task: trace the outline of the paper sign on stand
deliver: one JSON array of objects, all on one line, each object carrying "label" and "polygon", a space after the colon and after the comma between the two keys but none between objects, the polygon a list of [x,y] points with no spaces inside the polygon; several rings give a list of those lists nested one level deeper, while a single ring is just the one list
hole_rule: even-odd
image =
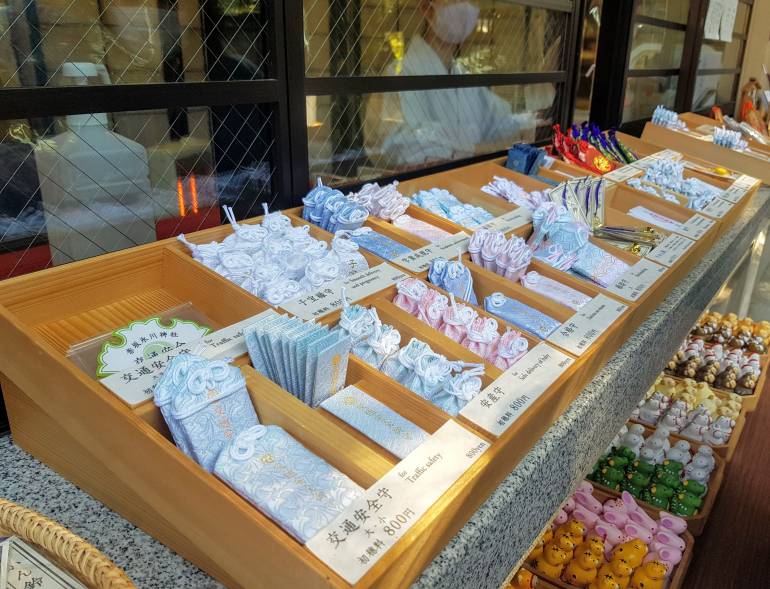
[{"label": "paper sign on stand", "polygon": [[721,219],[731,210],[735,203],[717,197],[712,199],[700,212],[711,217]]},{"label": "paper sign on stand", "polygon": [[651,165],[660,160],[678,161],[682,159],[682,154],[676,151],[670,149],[666,149],[662,151],[656,152],[629,164],[631,166],[644,170]]},{"label": "paper sign on stand", "polygon": [[742,175],[727,188],[723,191],[722,198],[733,203],[738,203],[757,182],[756,178],[746,175]]},{"label": "paper sign on stand", "polygon": [[415,273],[423,272],[429,268],[433,260],[439,257],[449,258],[457,256],[460,253],[464,253],[468,252],[469,236],[466,232],[460,232],[440,242],[427,245],[391,260],[393,264],[403,267]]},{"label": "paper sign on stand", "polygon": [[243,334],[250,326],[258,322],[266,311],[192,341],[182,344],[177,347],[153,352],[148,358],[137,358],[137,364],[134,368],[105,377],[100,382],[130,406],[134,406],[152,398],[155,386],[171,360],[180,354],[198,351],[202,357],[212,360],[220,360],[227,357],[233,358],[245,354],[247,350]]},{"label": "paper sign on stand", "polygon": [[697,240],[701,238],[715,225],[715,221],[699,214],[695,214],[678,228],[676,232],[694,240]]},{"label": "paper sign on stand", "polygon": [[608,173],[603,176],[604,179],[613,182],[622,183],[632,178],[641,174],[640,168],[630,165],[626,165]]},{"label": "paper sign on stand", "polygon": [[666,270],[666,267],[655,263],[647,259],[642,259],[629,268],[618,280],[607,288],[608,291],[619,296],[624,299],[632,301],[638,300],[663,274]]},{"label": "paper sign on stand", "polygon": [[649,253],[645,257],[667,267],[674,265],[690,248],[695,242],[686,237],[676,234],[670,234],[657,246]]},{"label": "paper sign on stand", "polygon": [[342,308],[342,289],[345,288],[345,295],[348,302],[355,303],[408,277],[404,272],[386,263],[384,263],[353,275],[343,280],[338,280],[327,283],[314,292],[291,299],[281,304],[281,308],[304,320],[311,320],[319,318]]},{"label": "paper sign on stand", "polygon": [[499,436],[523,414],[562,374],[575,360],[545,343],[540,343],[527,352],[524,356],[481,392],[460,411],[460,415],[495,436]]},{"label": "paper sign on stand", "polygon": [[548,336],[547,341],[560,347],[577,356],[581,355],[588,350],[593,343],[628,309],[627,305],[603,295],[599,294],[579,309],[574,315]]},{"label": "paper sign on stand", "polygon": [[531,222],[532,218],[532,211],[525,207],[519,207],[511,211],[482,224],[480,228],[485,228],[502,232],[507,233],[523,226]]},{"label": "paper sign on stand", "polygon": [[490,447],[488,443],[454,421],[448,421],[427,440],[396,465],[349,506],[331,523],[307,542],[306,547],[351,585],[357,583],[380,559],[473,464]]}]

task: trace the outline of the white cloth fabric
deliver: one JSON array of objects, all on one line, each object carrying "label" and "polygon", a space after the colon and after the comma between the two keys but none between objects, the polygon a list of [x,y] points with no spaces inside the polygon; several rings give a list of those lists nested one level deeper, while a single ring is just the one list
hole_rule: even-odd
[{"label": "white cloth fabric", "polygon": [[[387,135],[381,145],[382,155],[394,165],[414,165],[434,160],[455,159],[474,155],[479,145],[498,141],[507,146],[517,140],[530,140],[534,137],[535,117],[531,113],[513,114],[509,103],[486,87],[474,87],[391,93],[384,94],[381,116],[377,118],[382,123],[380,136]],[[415,35],[411,40],[401,65],[400,75],[442,75],[467,73],[460,64],[454,63],[448,71],[439,56],[421,36]],[[395,62],[388,67],[387,75],[397,75]]]}]

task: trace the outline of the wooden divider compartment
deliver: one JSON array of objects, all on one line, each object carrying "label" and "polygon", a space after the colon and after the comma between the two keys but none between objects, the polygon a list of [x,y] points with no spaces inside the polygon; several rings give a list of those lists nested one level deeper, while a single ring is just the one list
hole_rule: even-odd
[{"label": "wooden divider compartment", "polygon": [[[3,282],[0,286],[0,370],[15,441],[88,492],[230,587],[276,586],[319,587],[346,587],[344,582],[274,524],[226,486],[192,462],[170,443],[167,430],[151,401],[131,409],[63,356],[70,344],[188,301],[212,320],[212,327],[223,327],[267,309],[268,305],[192,259],[182,246],[171,239]],[[410,531],[355,587],[398,587],[414,579],[576,396],[599,366],[579,360],[515,422],[415,525]],[[362,485],[381,476],[396,459],[378,446],[342,426],[322,410],[308,408],[249,368],[244,356],[236,362],[243,366],[257,411],[265,422],[278,424]],[[431,433],[449,418],[442,411],[353,358],[348,373],[348,383],[356,385]],[[379,303],[384,317],[409,334],[406,324],[423,338],[429,328],[399,316],[401,310]],[[223,238],[232,228],[218,227],[187,236],[197,244]],[[455,342],[434,340],[437,350],[451,357]],[[272,554],[255,575],[254,553]],[[500,371],[490,366],[483,381],[488,384]],[[347,456],[332,456],[340,448],[346,448]]]},{"label": "wooden divider compartment", "polygon": [[[682,556],[682,560],[674,567],[674,571],[667,579],[664,585],[665,589],[680,589],[683,585],[684,580],[691,561],[692,560],[695,540],[689,530],[680,535],[685,542],[686,546]],[[538,579],[537,588],[543,587],[561,589],[578,589],[576,586],[566,583],[560,579],[542,576],[530,563],[525,562],[524,567],[535,575]],[[595,483],[591,482],[594,488],[593,496],[603,503],[608,499],[614,499],[614,495],[595,485]],[[661,511],[647,504],[640,502],[640,507],[655,520],[657,520]]]},{"label": "wooden divider compartment", "polygon": [[[703,499],[703,503],[697,514],[688,517],[680,516],[687,522],[688,530],[692,535],[696,537],[701,535],[711,514],[715,501],[724,478],[726,463],[725,459],[715,452],[714,455],[715,467],[711,474],[707,487],[707,492]],[[594,487],[611,496],[620,497],[621,493],[594,481],[590,481]],[[645,429],[644,439],[649,437],[654,433],[655,429],[643,424]],[[678,438],[669,435],[669,441],[672,447],[677,442]],[[655,508],[641,499],[636,500],[645,507]],[[700,444],[690,441],[693,452]]]},{"label": "wooden divider compartment", "polygon": [[712,141],[700,139],[698,135],[691,131],[682,131],[665,128],[649,122],[645,125],[642,135],[642,139],[655,144],[664,145],[679,152],[711,162],[716,166],[721,166],[750,175],[761,180],[766,183],[770,183],[770,157],[765,153],[753,148],[758,155],[740,152],[716,145]]},{"label": "wooden divider compartment", "polygon": [[[723,458],[727,464],[730,462],[735,452],[744,428],[746,420],[746,413],[743,409],[736,420],[736,424],[730,437],[727,444],[723,445],[713,445],[686,437],[676,433],[672,433],[670,437],[677,440],[684,440],[692,444],[705,444],[711,446],[716,454]],[[629,422],[641,424],[646,427],[651,427],[650,424],[632,419]]]},{"label": "wooden divider compartment", "polygon": [[[696,132],[698,128],[703,126],[712,128],[708,133],[713,133],[713,128],[718,128],[722,126],[715,119],[692,112],[686,112],[679,115],[680,120],[683,120],[688,126],[688,128]],[[748,142],[749,146],[752,148],[770,155],[770,146],[762,143],[741,133],[741,138]],[[730,129],[725,124],[724,127]]]}]

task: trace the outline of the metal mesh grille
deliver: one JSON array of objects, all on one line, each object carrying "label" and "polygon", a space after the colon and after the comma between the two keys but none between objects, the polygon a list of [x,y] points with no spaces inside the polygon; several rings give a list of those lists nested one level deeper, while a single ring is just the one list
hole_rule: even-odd
[{"label": "metal mesh grille", "polygon": [[[410,41],[417,36],[430,35],[428,20],[421,0],[304,0],[306,60],[306,76],[369,76],[422,73],[403,67]],[[499,0],[480,0],[472,3],[479,8],[478,20],[456,56],[463,71],[470,73],[505,73],[560,70],[568,14]]]},{"label": "metal mesh grille", "polygon": [[[240,106],[192,108],[175,112],[160,110],[69,117],[67,124],[61,119],[0,122],[0,278],[129,247],[220,223],[220,205],[232,204],[239,219],[260,214],[259,202],[273,203],[274,197],[271,187],[273,168],[269,159],[274,139],[271,108]],[[183,136],[176,133],[181,125],[187,129]]]},{"label": "metal mesh grille", "polygon": [[251,80],[265,77],[264,70],[270,65],[267,44],[268,20],[261,0],[219,0],[207,2],[192,0],[0,0],[0,87],[69,85],[75,82],[67,74],[65,63],[84,63],[103,64],[110,80],[95,75],[88,83],[153,83],[213,80]]},{"label": "metal mesh grille", "polygon": [[384,94],[346,95],[308,97],[309,147],[311,176],[323,176],[328,183],[337,185],[397,174],[481,153],[489,153],[507,148],[515,141],[533,141],[547,138],[558,109],[559,86],[546,83],[504,87],[417,91]]}]

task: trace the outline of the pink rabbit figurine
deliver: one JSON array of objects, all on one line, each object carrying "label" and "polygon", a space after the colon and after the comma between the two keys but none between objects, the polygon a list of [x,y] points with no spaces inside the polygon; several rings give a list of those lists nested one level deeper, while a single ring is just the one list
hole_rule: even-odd
[{"label": "pink rabbit figurine", "polygon": [[580,505],[598,515],[602,514],[603,510],[602,504],[591,494],[583,491],[579,489],[573,496],[575,500],[576,504]]},{"label": "pink rabbit figurine", "polygon": [[[681,561],[683,556],[681,551],[670,547],[656,547],[647,555],[653,554],[657,555],[656,559],[666,564],[668,571],[667,576],[677,564]],[[648,561],[646,557],[644,561]]]},{"label": "pink rabbit figurine", "polygon": [[623,491],[621,495],[623,501],[626,506],[630,521],[641,525],[654,533],[658,530],[658,523],[642,509],[636,502],[633,496],[626,491]]},{"label": "pink rabbit figurine", "polygon": [[630,537],[637,538],[643,541],[649,545],[653,540],[653,533],[649,530],[643,526],[632,522],[628,522],[624,528],[625,533]]},{"label": "pink rabbit figurine", "polygon": [[610,510],[606,510],[602,516],[605,521],[612,524],[621,529],[626,526],[629,520],[627,512],[617,509]]},{"label": "pink rabbit figurine", "polygon": [[562,509],[561,508],[554,519],[553,524],[556,525],[560,525],[566,523],[569,519],[569,515]]},{"label": "pink rabbit figurine", "polygon": [[678,550],[681,552],[685,551],[686,544],[684,540],[678,535],[668,531],[663,530],[654,535],[654,544],[656,547],[670,547]]},{"label": "pink rabbit figurine", "polygon": [[561,507],[568,513],[572,513],[576,506],[576,504],[574,499],[571,495],[565,502],[563,506]]},{"label": "pink rabbit figurine", "polygon": [[684,519],[664,511],[661,511],[659,515],[659,531],[666,530],[679,535],[683,533],[687,528],[687,523]]},{"label": "pink rabbit figurine", "polygon": [[571,513],[572,518],[584,524],[586,531],[591,531],[600,520],[598,515],[581,505],[577,505]]},{"label": "pink rabbit figurine", "polygon": [[605,542],[605,551],[610,550],[615,546],[625,541],[627,535],[615,526],[602,520],[600,520],[594,528],[594,532]]}]

